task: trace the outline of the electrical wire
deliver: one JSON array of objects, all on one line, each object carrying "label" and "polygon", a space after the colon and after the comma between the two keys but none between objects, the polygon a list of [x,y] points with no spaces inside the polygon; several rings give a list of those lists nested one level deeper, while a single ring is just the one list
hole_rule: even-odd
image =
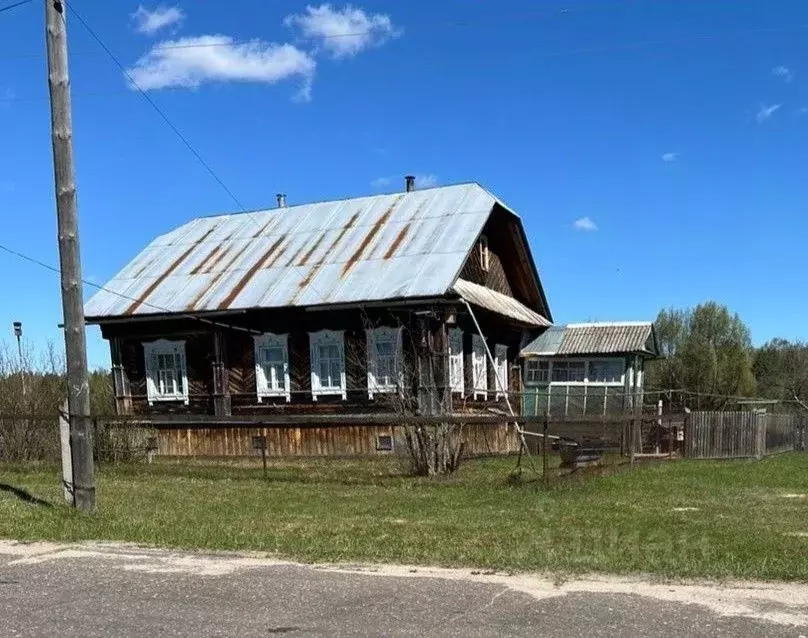
[{"label": "electrical wire", "polygon": [[[84,27],[122,71],[134,86],[161,117],[164,122],[178,137],[236,204],[244,215],[260,229],[264,228],[253,216],[252,211],[246,211],[242,203],[218,176],[212,168],[201,156],[186,138],[159,107],[134,80],[121,63],[84,19],[71,5],[65,3],[68,9],[81,23]],[[210,325],[232,329],[255,334],[260,332],[205,318],[193,314],[177,312],[118,292],[82,278],[84,284],[113,295],[154,309],[158,311],[185,318],[196,320]],[[61,269],[8,247],[0,243],[0,249],[12,255],[61,275]],[[326,296],[310,281],[307,285],[311,287],[325,300]]]},{"label": "electrical wire", "polygon": [[[202,322],[206,324],[218,327],[228,328],[252,334],[260,334],[260,331],[253,330],[246,328],[201,317],[197,315],[187,313],[183,313],[168,309],[162,307],[109,289],[104,286],[86,279],[81,279],[82,283],[86,285],[132,302],[137,302],[144,306],[147,306],[155,310],[180,317]],[[39,266],[55,273],[61,277],[62,271],[57,267],[4,245],[0,243],[0,250],[28,262]]]},{"label": "electrical wire", "polygon": [[[717,41],[723,39],[748,35],[765,34],[808,29],[808,22],[799,24],[783,25],[710,34],[697,34],[668,38],[628,41],[616,44],[546,51],[539,47],[532,47],[512,52],[513,57],[550,58],[592,54],[605,54],[659,46]],[[74,92],[73,96],[80,97],[119,96],[131,94],[131,90],[112,90],[105,91]],[[47,100],[47,96],[35,97],[0,97],[0,102],[34,102]],[[445,60],[422,63],[418,68],[451,68],[456,63]],[[233,46],[246,43],[250,41],[193,45],[183,45],[179,47],[163,47],[166,48],[187,48],[225,46]],[[14,56],[0,56],[0,60],[36,57],[42,57],[38,54]],[[161,49],[161,47],[155,47],[152,51]]]},{"label": "electrical wire", "polygon": [[106,53],[134,87],[159,115],[164,122],[177,136],[187,148],[241,210],[245,209],[244,205],[204,159],[191,143],[171,121],[165,113],[146,92],[137,83],[125,67],[89,25],[85,19],[74,9],[71,2],[66,4],[68,10],[78,19],[85,29]]},{"label": "electrical wire", "polygon": [[[617,0],[609,3],[595,3],[587,5],[550,10],[490,16],[484,20],[465,20],[447,21],[436,25],[445,28],[462,28],[512,23],[522,24],[530,20],[552,19],[571,15],[608,9],[621,8],[629,4],[641,4],[645,6],[652,4],[664,4],[668,0],[646,0],[639,2],[628,0]],[[806,24],[790,24],[709,35],[684,36],[676,38],[630,42],[617,45],[610,45],[604,48],[588,48],[546,52],[539,51],[539,55],[556,56],[593,52],[607,52],[613,50],[621,50],[628,47],[673,44],[696,40],[707,40],[742,35],[775,32],[783,30],[802,29],[808,27]],[[174,44],[157,45],[151,48],[150,52],[165,50],[207,48],[249,45],[261,40],[256,37],[227,42]],[[378,33],[371,30],[337,34],[317,35],[316,39],[325,41],[343,38],[374,36]],[[0,60],[4,59],[43,58],[42,53],[0,55]],[[92,51],[72,51],[71,56],[97,55]],[[32,1],[26,0],[13,6]],[[526,52],[536,50],[530,47]],[[735,5],[742,0],[734,0]]]},{"label": "electrical wire", "polygon": [[21,1],[8,5],[0,7],[0,13],[2,13],[21,6],[29,3],[34,0],[21,0]]},{"label": "electrical wire", "polygon": [[[247,210],[242,203],[189,141],[148,94],[145,90],[140,87],[125,67],[104,42],[90,26],[86,20],[74,9],[71,2],[65,4],[67,8],[79,21],[85,29],[106,53],[114,63],[124,74],[131,84],[157,113],[165,124],[172,130],[186,147],[234,202],[238,208],[238,213],[246,216],[259,230],[263,230],[264,226],[255,219],[252,212]],[[323,300],[328,299],[326,295],[315,285],[313,281],[309,281],[307,285],[311,287]]]}]

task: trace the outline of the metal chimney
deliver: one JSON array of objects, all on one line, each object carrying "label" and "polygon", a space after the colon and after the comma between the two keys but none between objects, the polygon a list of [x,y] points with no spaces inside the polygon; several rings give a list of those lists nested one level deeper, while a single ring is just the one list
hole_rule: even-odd
[{"label": "metal chimney", "polygon": [[411,192],[416,190],[415,182],[415,176],[411,175],[407,175],[405,178],[405,186],[406,192]]},{"label": "metal chimney", "polygon": [[284,193],[279,193],[276,195],[277,203],[277,207],[280,208],[285,208],[287,205],[286,198],[286,194]]}]

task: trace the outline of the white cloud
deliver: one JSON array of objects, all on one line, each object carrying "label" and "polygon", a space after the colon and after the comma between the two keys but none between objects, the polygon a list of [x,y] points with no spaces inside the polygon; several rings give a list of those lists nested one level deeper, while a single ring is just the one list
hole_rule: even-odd
[{"label": "white cloud", "polygon": [[185,17],[184,12],[178,7],[168,7],[161,5],[157,7],[154,11],[150,11],[141,5],[130,16],[134,23],[137,32],[147,35],[153,35],[158,31],[172,25],[180,23]]},{"label": "white cloud", "polygon": [[379,177],[371,181],[371,187],[375,189],[379,189],[384,188],[391,185],[394,178],[390,176],[382,176],[384,177]]},{"label": "white cloud", "polygon": [[304,38],[318,41],[321,47],[335,58],[354,56],[367,48],[380,46],[392,38],[398,37],[402,31],[395,28],[389,15],[381,14],[367,14],[361,9],[348,5],[342,10],[336,9],[326,3],[319,6],[307,6],[305,13],[288,15],[283,22],[290,27],[299,27]]},{"label": "white cloud", "polygon": [[[397,175],[395,176],[382,176],[372,180],[370,184],[373,189],[383,189],[400,182],[402,191],[405,186],[404,175]],[[415,174],[415,183],[416,189],[432,188],[438,185],[439,180],[437,176],[432,174]]]},{"label": "white cloud", "polygon": [[430,188],[434,187],[438,185],[438,177],[432,174],[417,174],[415,177],[415,182],[416,188]]},{"label": "white cloud", "polygon": [[662,161],[668,163],[674,162],[682,155],[678,152],[666,152],[660,156]]},{"label": "white cloud", "polygon": [[774,115],[775,112],[779,110],[782,106],[782,104],[775,104],[771,105],[762,105],[759,110],[756,116],[757,123],[762,123],[767,120]]},{"label": "white cloud", "polygon": [[802,107],[798,109],[798,114],[800,114],[800,115],[808,113],[808,107]]},{"label": "white cloud", "polygon": [[598,228],[594,221],[587,216],[585,216],[576,220],[573,225],[575,229],[585,231],[596,231]]},{"label": "white cloud", "polygon": [[143,91],[171,87],[196,87],[206,82],[224,82],[233,81],[273,83],[299,76],[303,81],[303,85],[296,97],[305,101],[309,99],[316,66],[314,59],[307,53],[289,44],[282,45],[255,40],[244,43],[234,43],[232,37],[221,35],[205,35],[160,42],[126,71]]},{"label": "white cloud", "polygon": [[773,75],[782,78],[786,83],[790,83],[793,79],[794,75],[792,71],[787,67],[781,65],[774,68],[772,70]]}]

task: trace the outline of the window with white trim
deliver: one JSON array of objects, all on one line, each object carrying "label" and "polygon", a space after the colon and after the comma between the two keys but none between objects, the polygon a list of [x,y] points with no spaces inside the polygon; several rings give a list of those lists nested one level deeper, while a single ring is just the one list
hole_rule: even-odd
[{"label": "window with white trim", "polygon": [[394,392],[403,385],[403,367],[402,332],[400,328],[380,327],[367,330],[368,374],[367,372],[369,398],[373,398],[374,393]]},{"label": "window with white trim", "polygon": [[622,384],[625,367],[624,361],[620,359],[594,359],[589,361],[589,369],[587,379],[589,383],[616,384]]},{"label": "window with white trim", "polygon": [[318,396],[333,395],[341,395],[343,399],[347,398],[344,349],[344,331],[323,330],[318,332],[310,333],[311,376],[312,396],[315,401]]},{"label": "window with white trim", "polygon": [[254,337],[256,388],[259,403],[264,397],[284,397],[287,402],[291,400],[288,352],[288,335],[267,333]]},{"label": "window with white trim", "polygon": [[558,383],[581,383],[585,382],[586,376],[586,362],[582,360],[577,360],[573,361],[552,361],[551,381]]},{"label": "window with white trim", "polygon": [[558,359],[553,360],[543,359],[526,359],[525,364],[525,384],[530,385],[573,385],[622,386],[626,378],[626,361],[621,358],[599,358],[570,360]]},{"label": "window with white trim", "polygon": [[525,379],[527,384],[544,384],[549,383],[549,374],[550,364],[548,360],[527,359],[526,364]]},{"label": "window with white trim", "polygon": [[497,344],[494,349],[495,373],[497,375],[495,391],[497,400],[501,397],[507,396],[508,386],[508,373],[507,346],[499,344]]},{"label": "window with white trim", "polygon": [[452,392],[464,393],[464,364],[463,341],[463,331],[459,328],[451,328],[449,332],[450,379],[450,387]]},{"label": "window with white trim", "polygon": [[472,337],[472,375],[473,395],[475,399],[479,397],[487,400],[487,391],[488,387],[487,378],[487,362],[485,346],[482,338],[478,335],[474,334]]},{"label": "window with white trim", "polygon": [[186,359],[185,354],[185,341],[171,341],[162,339],[156,341],[143,344],[145,360],[147,398],[150,405],[160,401],[182,401],[187,405],[189,401]]}]

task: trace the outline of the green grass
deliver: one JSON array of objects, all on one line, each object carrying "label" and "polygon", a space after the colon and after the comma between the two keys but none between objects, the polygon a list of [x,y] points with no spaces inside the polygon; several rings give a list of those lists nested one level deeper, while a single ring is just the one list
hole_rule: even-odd
[{"label": "green grass", "polygon": [[[548,491],[533,482],[510,487],[507,478],[514,465],[513,458],[469,461],[456,478],[433,480],[405,476],[394,459],[271,462],[268,481],[256,466],[165,462],[102,468],[99,474],[99,514],[93,517],[78,514],[62,504],[57,469],[49,468],[30,470],[0,468],[0,481],[54,504],[52,508],[25,502],[6,491],[0,491],[0,537],[29,540],[44,539],[66,541],[93,539],[130,541],[152,545],[213,550],[258,550],[293,559],[316,562],[387,562],[517,570],[539,570],[565,574],[589,571],[619,573],[644,572],[669,577],[700,577],[808,580],[808,498],[783,498],[783,494],[808,494],[808,454],[788,454],[757,462],[665,462],[575,482],[558,481]],[[674,508],[699,508],[694,511],[678,511]]]}]

